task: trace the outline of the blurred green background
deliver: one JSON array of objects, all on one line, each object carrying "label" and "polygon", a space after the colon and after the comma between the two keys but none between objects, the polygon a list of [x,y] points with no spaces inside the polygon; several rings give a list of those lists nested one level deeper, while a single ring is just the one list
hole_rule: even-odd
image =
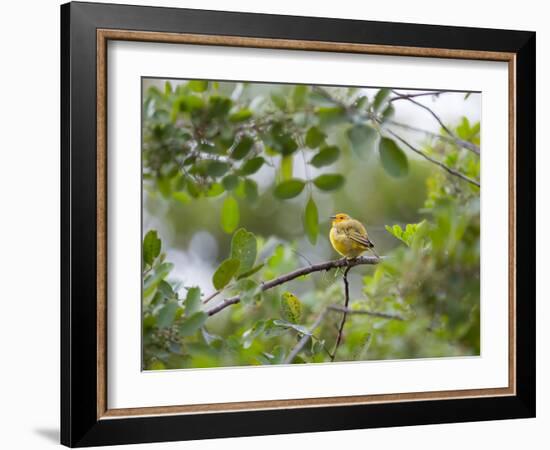
[{"label": "blurred green background", "polygon": [[[272,84],[147,79],[143,80],[143,228],[144,242],[143,369],[163,369],[283,363],[302,336],[312,334],[293,362],[330,362],[342,314],[331,310],[316,330],[308,328],[327,306],[344,304],[342,270],[314,273],[260,293],[259,284],[303,266],[339,258],[329,243],[330,216],[341,211],[364,223],[379,254],[388,258],[377,266],[361,265],[350,270],[350,308],[375,314],[348,314],[335,361],[479,355],[479,187],[446,171],[410,149],[409,145],[472,180],[479,181],[479,155],[474,152],[480,142],[480,94],[382,89],[303,86]],[[212,279],[220,265],[232,255],[232,239],[241,227],[253,234],[255,273],[241,277],[245,264],[233,274]],[[247,298],[209,317],[209,309],[234,294]],[[435,111],[443,126],[423,106]],[[217,291],[221,291],[207,303],[202,303]]]}]

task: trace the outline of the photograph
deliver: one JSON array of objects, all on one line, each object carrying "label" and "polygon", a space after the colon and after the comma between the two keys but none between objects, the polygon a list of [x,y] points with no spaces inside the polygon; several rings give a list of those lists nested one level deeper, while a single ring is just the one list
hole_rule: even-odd
[{"label": "photograph", "polygon": [[142,225],[142,299],[142,371],[160,370],[442,358],[480,356],[480,182],[481,92],[378,86],[339,86],[272,83],[239,80],[169,79],[141,77]]}]

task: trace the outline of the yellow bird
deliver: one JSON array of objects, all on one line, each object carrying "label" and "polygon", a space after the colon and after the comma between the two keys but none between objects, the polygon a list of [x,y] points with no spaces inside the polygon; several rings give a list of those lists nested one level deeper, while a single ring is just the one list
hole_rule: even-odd
[{"label": "yellow bird", "polygon": [[378,256],[374,249],[374,245],[368,236],[367,230],[361,222],[352,218],[346,214],[341,213],[331,216],[332,221],[332,225],[329,236],[333,248],[341,255],[347,258],[355,258],[370,249],[378,258]]}]

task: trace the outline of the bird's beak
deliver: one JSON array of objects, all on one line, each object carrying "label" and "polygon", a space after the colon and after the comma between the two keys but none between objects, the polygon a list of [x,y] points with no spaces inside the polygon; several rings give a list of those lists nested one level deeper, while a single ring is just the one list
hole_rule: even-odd
[{"label": "bird's beak", "polygon": [[334,220],[337,218],[335,217],[337,216],[333,215],[329,217],[331,218],[330,219]]}]

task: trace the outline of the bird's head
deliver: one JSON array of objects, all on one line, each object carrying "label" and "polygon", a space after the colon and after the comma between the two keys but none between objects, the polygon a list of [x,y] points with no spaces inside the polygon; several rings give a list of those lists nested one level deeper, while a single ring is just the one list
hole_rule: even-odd
[{"label": "bird's head", "polygon": [[344,221],[351,219],[352,218],[348,215],[343,213],[339,213],[330,217],[332,220],[332,225],[335,225]]}]

